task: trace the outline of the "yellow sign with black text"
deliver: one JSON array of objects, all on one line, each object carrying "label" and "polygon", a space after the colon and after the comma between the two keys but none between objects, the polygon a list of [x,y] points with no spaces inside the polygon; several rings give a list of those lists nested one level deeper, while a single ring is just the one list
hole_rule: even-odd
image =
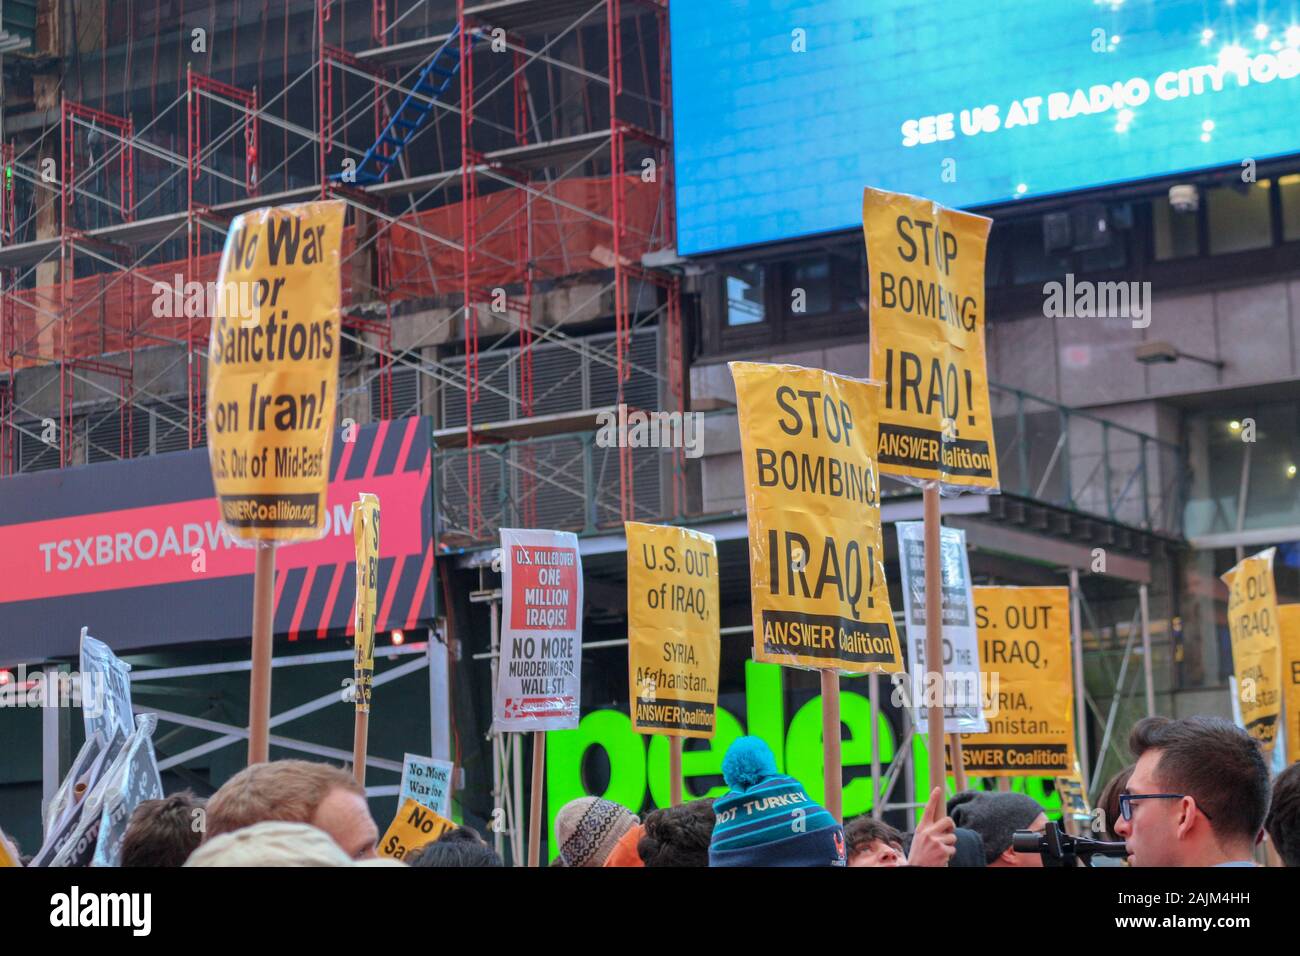
[{"label": "yellow sign with black text", "polygon": [[1243,724],[1250,736],[1257,740],[1265,751],[1271,751],[1275,740],[1281,705],[1281,650],[1273,569],[1275,548],[1269,548],[1240,562],[1220,577],[1229,590],[1227,614],[1231,641],[1234,673]]},{"label": "yellow sign with black text", "polygon": [[380,842],[378,851],[379,855],[401,860],[412,852],[436,840],[449,831],[456,828],[456,824],[419,803],[413,798],[407,798]]},{"label": "yellow sign with black text", "polygon": [[945,489],[998,492],[999,476],[987,379],[985,351],[985,254],[991,219],[949,209],[923,198],[866,188],[863,201],[863,225],[869,268],[871,376],[884,384],[877,454],[880,472],[914,482],[939,481]]},{"label": "yellow sign with black text", "polygon": [[342,202],[316,202],[255,210],[236,217],[228,233],[222,256],[209,347],[207,423],[211,467],[222,521],[235,539],[266,541],[312,540],[323,534],[337,389],[340,345],[340,259],[344,214]]},{"label": "yellow sign with black text", "polygon": [[884,574],[879,504],[879,482],[874,454],[880,397],[880,384],[796,366],[730,362],[736,389],[748,512],[755,661],[861,673],[902,671],[903,666]]},{"label": "yellow sign with black text", "polygon": [[681,527],[625,522],[628,554],[629,676],[633,727],[637,732],[710,739],[714,735],[720,656],[719,611],[719,574],[716,543],[713,536]]},{"label": "yellow sign with black text", "polygon": [[1300,604],[1278,605],[1278,613],[1281,653],[1281,676],[1287,752],[1286,759],[1288,766],[1300,762]]},{"label": "yellow sign with black text", "polygon": [[962,734],[963,767],[968,774],[995,777],[1029,775],[1069,776],[1076,766],[1068,587],[973,587],[988,734]]},{"label": "yellow sign with black text", "polygon": [[374,668],[374,635],[377,611],[380,516],[380,504],[377,495],[362,492],[358,499],[352,503],[352,520],[354,536],[356,591],[354,622],[355,639],[354,696],[357,711],[369,714]]}]

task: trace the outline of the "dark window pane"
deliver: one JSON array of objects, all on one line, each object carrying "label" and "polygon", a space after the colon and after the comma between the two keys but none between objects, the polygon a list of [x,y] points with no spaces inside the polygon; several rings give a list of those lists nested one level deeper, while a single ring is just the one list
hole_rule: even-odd
[{"label": "dark window pane", "polygon": [[1292,174],[1278,178],[1278,185],[1281,192],[1283,225],[1283,241],[1292,241],[1300,239],[1300,174]]},{"label": "dark window pane", "polygon": [[789,280],[786,285],[786,309],[790,314],[819,315],[831,311],[831,266],[829,256],[822,256],[795,260],[788,266],[787,273]]},{"label": "dark window pane", "polygon": [[1152,200],[1152,214],[1155,258],[1158,262],[1194,256],[1198,253],[1198,217],[1196,213],[1175,211],[1165,195]]},{"label": "dark window pane", "polygon": [[1265,180],[1254,184],[1243,184],[1209,189],[1206,193],[1209,222],[1209,254],[1222,254],[1262,248],[1271,245],[1270,182]]},{"label": "dark window pane", "polygon": [[740,326],[761,323],[766,319],[763,298],[763,268],[755,264],[746,264],[728,268],[724,274],[727,300],[726,320],[727,326]]}]

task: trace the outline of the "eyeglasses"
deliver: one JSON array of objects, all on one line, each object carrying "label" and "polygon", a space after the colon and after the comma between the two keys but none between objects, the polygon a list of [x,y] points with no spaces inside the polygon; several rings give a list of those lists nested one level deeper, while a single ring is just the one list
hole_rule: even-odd
[{"label": "eyeglasses", "polygon": [[[1189,795],[1183,794],[1159,793],[1155,794],[1141,794],[1121,793],[1118,798],[1120,815],[1125,821],[1131,821],[1133,811],[1132,802],[1138,800],[1165,799],[1180,799]],[[1198,804],[1197,809],[1209,820],[1213,819]]]}]

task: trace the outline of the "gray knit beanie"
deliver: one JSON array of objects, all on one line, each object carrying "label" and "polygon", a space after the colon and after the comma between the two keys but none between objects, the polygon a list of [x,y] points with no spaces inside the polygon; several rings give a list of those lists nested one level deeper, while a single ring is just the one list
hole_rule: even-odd
[{"label": "gray knit beanie", "polygon": [[1014,831],[1028,828],[1044,810],[1036,801],[1022,793],[965,791],[957,794],[948,801],[947,812],[957,826],[976,831],[983,839],[986,862],[990,864],[1011,846]]}]

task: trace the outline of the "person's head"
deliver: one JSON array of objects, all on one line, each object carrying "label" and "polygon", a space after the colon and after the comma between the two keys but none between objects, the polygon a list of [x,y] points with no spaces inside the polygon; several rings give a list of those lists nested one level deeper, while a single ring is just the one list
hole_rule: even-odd
[{"label": "person's head", "polygon": [[205,841],[267,820],[309,824],[327,833],[350,858],[359,859],[374,857],[379,834],[368,807],[363,789],[349,773],[328,764],[297,760],[284,760],[251,765],[233,776],[210,799],[207,807]]},{"label": "person's head", "polygon": [[1040,805],[1027,795],[1014,792],[986,792],[966,791],[955,795],[947,804],[948,813],[957,827],[973,830],[979,835],[983,843],[986,865],[990,867],[1042,867],[1042,859],[1038,853],[1017,853],[1012,846],[1014,833],[1018,830],[1044,831],[1047,819]]},{"label": "person's head", "polygon": [[1104,833],[1096,834],[1096,838],[1116,842],[1123,840],[1115,831],[1115,822],[1120,819],[1119,797],[1127,787],[1135,765],[1131,763],[1112,776],[1103,789],[1096,806],[1103,812]]},{"label": "person's head", "polygon": [[907,865],[907,859],[903,849],[903,835],[896,829],[883,822],[864,815],[851,820],[845,827],[845,839],[848,857],[848,867],[895,867]]},{"label": "person's head", "polygon": [[410,867],[503,867],[503,862],[492,846],[487,845],[472,827],[459,827],[445,833],[436,841],[429,843],[409,854],[405,861]]},{"label": "person's head", "polygon": [[1135,866],[1206,866],[1250,859],[1268,808],[1269,772],[1258,744],[1243,730],[1218,717],[1198,716],[1176,720],[1163,717],[1148,717],[1138,721],[1131,732],[1130,747],[1137,761],[1119,805],[1128,808],[1113,825],[1116,833],[1127,845],[1130,861]]},{"label": "person's head", "polygon": [[1300,867],[1300,762],[1289,767],[1277,776],[1273,784],[1272,799],[1265,826],[1274,847],[1287,867]]},{"label": "person's head", "polygon": [[709,863],[709,849],[715,820],[712,799],[697,799],[678,806],[656,809],[647,814],[643,825],[644,831],[637,845],[638,854],[646,867],[707,867]]},{"label": "person's head", "polygon": [[140,803],[132,813],[123,839],[120,866],[125,867],[181,867],[200,843],[203,835],[202,816],[205,802],[187,789],[162,799],[147,800]]},{"label": "person's head", "polygon": [[634,826],[639,823],[638,817],[617,803],[597,797],[582,797],[569,802],[558,810],[555,822],[555,833],[557,842],[567,867],[602,867],[620,839]]},{"label": "person's head", "polygon": [[782,866],[845,866],[846,858],[843,828],[828,811],[811,800],[800,781],[778,771],[771,749],[763,739],[747,735],[732,741],[722,762],[722,775],[730,791],[713,802],[715,821],[709,852],[709,867]]}]

